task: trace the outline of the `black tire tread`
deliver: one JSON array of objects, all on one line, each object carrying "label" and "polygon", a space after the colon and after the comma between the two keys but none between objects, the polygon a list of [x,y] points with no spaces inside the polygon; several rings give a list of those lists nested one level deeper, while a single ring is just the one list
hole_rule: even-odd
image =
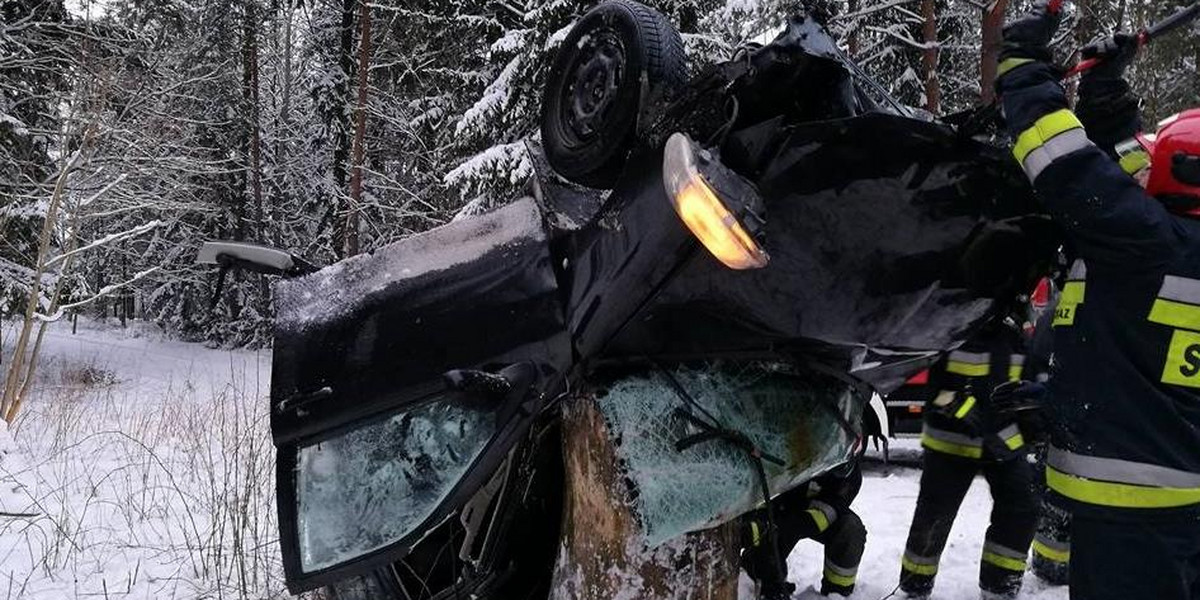
[{"label": "black tire tread", "polygon": [[650,81],[669,87],[682,85],[686,77],[686,57],[681,35],[665,16],[656,10],[633,0],[607,0],[609,4],[619,5],[628,10],[647,44],[646,52],[647,70]]},{"label": "black tire tread", "polygon": [[[651,91],[651,95],[670,93],[684,85],[687,77],[686,58],[682,38],[677,30],[667,18],[656,10],[633,0],[606,0],[585,13],[581,21],[593,13],[619,11],[625,13],[623,20],[636,29],[642,52],[642,69],[646,79],[655,89]],[[611,187],[622,172],[628,149],[633,145],[636,135],[637,121],[636,117],[625,138],[625,150],[612,154],[600,164],[596,164],[585,172],[561,172],[566,178],[583,185],[601,188]],[[552,165],[556,162],[551,152],[548,156]],[[572,39],[573,31],[567,39]],[[546,144],[547,149],[551,150],[550,145]]]}]

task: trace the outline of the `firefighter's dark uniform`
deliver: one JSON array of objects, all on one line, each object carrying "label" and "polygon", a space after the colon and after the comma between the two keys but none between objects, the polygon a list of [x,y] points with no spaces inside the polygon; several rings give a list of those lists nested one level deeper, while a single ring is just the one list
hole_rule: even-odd
[{"label": "firefighter's dark uniform", "polygon": [[[1115,146],[1141,132],[1139,102],[1128,83],[1120,75],[1120,71],[1103,73],[1094,69],[1085,73],[1080,82],[1076,112],[1090,140],[1120,165],[1123,170],[1131,174],[1144,167],[1145,163],[1135,156],[1119,157]],[[1064,585],[1068,582],[1070,550],[1070,512],[1052,502],[1047,501],[1042,504],[1038,528],[1032,547],[1031,570],[1042,580],[1053,585]],[[1048,380],[1053,349],[1052,321],[1057,301],[1057,294],[1045,315],[1040,318],[1028,350],[1029,365],[1037,377]],[[1046,447],[1038,446],[1039,463],[1044,464]]]},{"label": "firefighter's dark uniform", "polygon": [[1049,383],[1054,426],[1046,470],[1047,483],[1056,498],[1072,511],[1070,584],[1072,599],[1143,598],[1161,600],[1200,598],[1200,223],[1170,214],[1088,138],[1079,120],[1070,112],[1056,70],[1042,62],[1014,58],[1001,65],[1000,89],[1007,123],[1016,140],[1015,153],[1051,215],[1063,226],[1078,258],[1064,287],[1054,321],[1054,365]]},{"label": "firefighter's dark uniform", "polygon": [[[771,502],[775,524],[779,556],[784,560],[802,539],[812,539],[824,545],[825,555],[821,593],[827,595],[833,593],[849,596],[854,590],[858,567],[865,547],[866,531],[862,521],[850,506],[861,488],[862,476],[858,464],[818,478],[781,495]],[[786,581],[786,571],[781,573],[775,564],[775,555],[769,546],[766,514],[761,510],[749,514],[744,520],[746,541],[741,563],[747,572],[759,584],[763,598],[788,598],[795,587]]]},{"label": "firefighter's dark uniform", "polygon": [[[1028,425],[1023,425],[1022,430],[1026,435],[1027,441],[1036,445],[1035,454],[1037,458],[1040,505],[1038,524],[1032,545],[1031,571],[1044,582],[1051,585],[1066,585],[1068,580],[1070,549],[1070,514],[1064,509],[1049,501],[1044,478],[1044,464],[1047,447],[1046,441],[1037,433],[1030,434]],[[1038,318],[1032,338],[1027,347],[1026,376],[1043,383],[1048,380],[1052,358],[1052,322],[1057,302],[1057,294],[1049,303],[1045,312]],[[1037,430],[1044,429],[1044,419],[1039,414]],[[1053,400],[1043,400],[1043,405]]]},{"label": "firefighter's dark uniform", "polygon": [[924,449],[923,468],[917,504],[901,564],[901,589],[911,597],[925,597],[931,593],[943,549],[957,512],[975,476],[981,472],[989,484],[994,501],[990,524],[986,533],[980,566],[980,588],[991,597],[1013,598],[1019,590],[1037,518],[1037,501],[1033,468],[1026,459],[1025,441],[1015,422],[999,418],[990,408],[990,390],[1003,382],[1023,377],[1022,335],[1016,325],[996,320],[961,348],[952,352],[931,370],[930,383],[942,390],[936,399],[926,404],[922,440]]}]

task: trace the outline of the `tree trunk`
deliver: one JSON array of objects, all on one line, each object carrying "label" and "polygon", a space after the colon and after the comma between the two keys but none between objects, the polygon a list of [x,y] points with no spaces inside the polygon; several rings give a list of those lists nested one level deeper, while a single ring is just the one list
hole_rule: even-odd
[{"label": "tree trunk", "polygon": [[261,166],[261,144],[259,112],[258,47],[257,34],[257,0],[246,0],[243,27],[243,98],[248,154],[249,179],[255,227],[254,235],[255,241],[264,242],[264,229]]},{"label": "tree trunk", "polygon": [[349,105],[349,82],[353,76],[354,57],[353,52],[355,8],[358,0],[342,0],[339,46],[339,65],[343,76],[338,85],[336,98],[340,108],[334,112],[334,128],[335,134],[332,171],[335,185],[338,194],[336,200],[338,208],[334,217],[333,245],[340,258],[344,258],[346,233],[344,229],[347,221],[344,217],[349,213],[347,199],[344,203],[342,194],[348,184],[347,165],[350,153],[350,140],[349,129],[346,119],[347,110],[341,110]]},{"label": "tree trunk", "polygon": [[984,105],[990,104],[996,99],[995,92],[995,84],[1002,41],[1002,29],[1004,24],[1006,9],[1008,4],[1007,0],[995,0],[990,8],[984,10],[981,25],[980,101]]},{"label": "tree trunk", "polygon": [[930,113],[939,114],[940,110],[940,86],[938,80],[938,56],[937,25],[935,0],[922,0],[923,34],[922,72],[926,102],[925,107]]},{"label": "tree trunk", "polygon": [[[1090,0],[1076,0],[1074,3],[1077,16],[1077,22],[1074,34],[1074,48],[1081,48],[1095,38],[1101,31],[1101,26],[1096,9]],[[1069,104],[1074,105],[1077,97],[1079,78],[1073,78],[1066,86]],[[1076,52],[1068,57],[1066,64],[1071,65],[1080,60],[1080,55]]]},{"label": "tree trunk", "polygon": [[[293,72],[293,20],[294,14],[292,0],[286,0],[283,10],[283,30],[282,41],[283,77],[281,97],[281,107],[277,116],[274,156],[275,164],[280,166],[285,160],[284,132],[289,131],[291,120],[291,109],[294,77]],[[269,206],[270,220],[275,226],[271,228],[273,245],[282,246],[280,233],[278,209],[279,205],[287,205],[290,194],[285,188],[280,177],[276,176],[272,179],[275,183],[273,195]]]},{"label": "tree trunk", "polygon": [[[259,83],[258,68],[259,57],[257,27],[258,15],[257,0],[246,0],[243,27],[243,102],[245,107],[250,189],[252,197],[254,225],[254,240],[260,243],[266,243],[262,186]],[[260,314],[269,314],[269,287],[265,276],[259,273],[257,280]]]},{"label": "tree trunk", "polygon": [[555,566],[551,596],[552,600],[602,600],[631,597],[641,600],[735,600],[737,596],[738,560],[738,538],[736,526],[731,524],[688,535],[654,548],[644,548],[643,537],[631,508],[630,492],[620,470],[614,447],[603,417],[593,399],[585,396],[566,401],[563,406],[563,437],[566,484],[563,531],[558,561]]},{"label": "tree trunk", "polygon": [[360,0],[360,10],[359,15],[360,31],[357,92],[354,116],[354,131],[352,157],[352,169],[350,187],[350,202],[346,219],[346,227],[344,245],[344,256],[350,256],[359,253],[359,212],[361,204],[365,134],[365,110],[368,94],[371,34],[371,19],[370,6],[367,0]]},{"label": "tree trunk", "polygon": [[[851,27],[849,33],[847,42],[848,54],[852,59],[856,59],[860,48],[860,41],[858,33],[860,27]],[[848,5],[848,13],[853,15],[859,10],[860,0],[849,0]]]}]

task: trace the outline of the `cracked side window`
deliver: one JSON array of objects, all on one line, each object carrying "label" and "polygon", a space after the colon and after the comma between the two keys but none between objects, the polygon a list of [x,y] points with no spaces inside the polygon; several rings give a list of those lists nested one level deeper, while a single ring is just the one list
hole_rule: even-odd
[{"label": "cracked side window", "polygon": [[436,402],[407,410],[333,438],[299,448],[296,477],[301,568],[307,572],[324,569],[355,558],[398,541],[427,518],[455,486],[489,441],[496,428],[496,412],[468,409]]}]

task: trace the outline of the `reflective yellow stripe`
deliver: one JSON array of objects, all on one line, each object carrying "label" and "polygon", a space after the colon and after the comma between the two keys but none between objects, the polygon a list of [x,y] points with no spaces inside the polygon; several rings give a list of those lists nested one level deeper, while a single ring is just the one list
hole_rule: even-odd
[{"label": "reflective yellow stripe", "polygon": [[982,556],[983,561],[1008,570],[1023,572],[1025,569],[1025,561],[1000,555],[994,552],[985,550]]},{"label": "reflective yellow stripe", "polygon": [[976,400],[973,395],[967,397],[967,398],[956,412],[954,416],[959,419],[963,419],[971,410],[975,406]]},{"label": "reflective yellow stripe", "polygon": [[847,576],[839,574],[826,567],[824,570],[823,575],[826,580],[838,586],[845,587],[855,586],[856,580],[856,576]]},{"label": "reflective yellow stripe", "polygon": [[828,517],[821,510],[814,508],[806,510],[807,512],[813,519],[817,527],[819,532],[824,532],[830,525]]},{"label": "reflective yellow stripe", "polygon": [[1144,151],[1138,151],[1125,155],[1120,158],[1119,163],[1123,170],[1128,174],[1133,175],[1150,166],[1150,156]]},{"label": "reflective yellow stripe", "polygon": [[921,439],[921,443],[926,448],[948,454],[970,458],[982,458],[982,447],[964,445],[937,439],[932,437],[928,434],[924,433]]},{"label": "reflective yellow stripe", "polygon": [[1019,433],[1004,440],[1005,445],[1011,450],[1016,450],[1024,446],[1024,440],[1022,434]]},{"label": "reflective yellow stripe", "polygon": [[1174,330],[1172,335],[1168,350],[1161,381],[1168,384],[1177,385],[1194,388],[1200,388],[1200,333],[1182,330]]},{"label": "reflective yellow stripe", "polygon": [[1065,551],[1057,550],[1048,546],[1039,540],[1032,541],[1032,548],[1035,553],[1051,561],[1064,564],[1069,563],[1070,551]]},{"label": "reflective yellow stripe", "polygon": [[752,545],[756,547],[760,545],[761,541],[761,535],[757,521],[752,520],[750,523]]},{"label": "reflective yellow stripe", "polygon": [[1084,301],[1086,290],[1086,281],[1067,281],[1064,286],[1057,306],[1052,326],[1068,326],[1073,325],[1077,307]]},{"label": "reflective yellow stripe", "polygon": [[1017,381],[1021,379],[1023,367],[1022,365],[1011,365],[1009,368],[1008,379],[1011,381]]},{"label": "reflective yellow stripe", "polygon": [[997,71],[997,77],[1001,77],[1017,67],[1033,62],[1033,59],[1023,58],[1008,58],[999,63]]},{"label": "reflective yellow stripe", "polygon": [[1148,318],[1152,322],[1191,330],[1200,331],[1200,306],[1185,303],[1167,299],[1161,297],[1155,300]]},{"label": "reflective yellow stripe", "polygon": [[938,566],[935,564],[920,564],[913,562],[907,555],[902,557],[902,568],[910,572],[921,575],[932,576],[936,574],[938,570]]},{"label": "reflective yellow stripe", "polygon": [[1116,483],[1087,479],[1068,474],[1047,466],[1046,471],[1047,484],[1054,491],[1068,498],[1088,504],[1126,508],[1169,508],[1186,506],[1200,503],[1200,488],[1173,488],[1155,487]]},{"label": "reflective yellow stripe", "polygon": [[1029,154],[1056,136],[1071,129],[1082,128],[1081,121],[1068,109],[1062,109],[1044,116],[1036,121],[1034,125],[1019,135],[1018,139],[1013,152],[1018,161],[1024,163]]},{"label": "reflective yellow stripe", "polygon": [[968,377],[979,377],[986,376],[989,371],[989,364],[985,363],[970,363],[952,360],[947,362],[946,372],[960,375]]},{"label": "reflective yellow stripe", "polygon": [[1060,298],[1060,302],[1081,303],[1084,301],[1086,290],[1086,281],[1076,281],[1072,280],[1065,283]]}]

